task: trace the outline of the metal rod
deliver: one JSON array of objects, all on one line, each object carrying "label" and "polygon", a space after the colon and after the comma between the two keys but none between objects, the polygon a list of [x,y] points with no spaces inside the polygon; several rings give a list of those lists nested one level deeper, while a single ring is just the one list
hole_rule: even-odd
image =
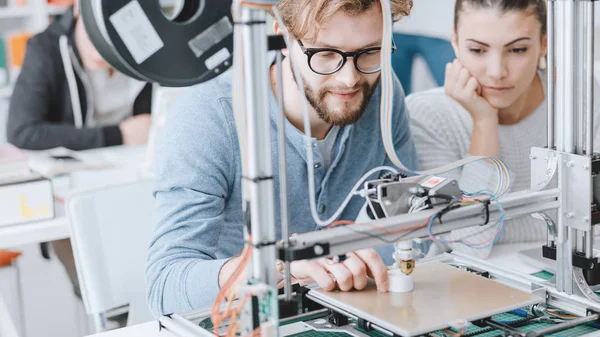
[{"label": "metal rod", "polygon": [[586,236],[584,231],[576,230],[576,244],[575,248],[577,252],[584,252],[586,247],[585,248],[586,244],[585,242],[586,240]]},{"label": "metal rod", "polygon": [[552,236],[548,230],[547,233],[547,241],[548,247],[554,247],[555,243],[554,238],[553,234]]},{"label": "metal rod", "polygon": [[548,135],[547,143],[548,149],[553,149],[555,146],[555,132],[554,128],[555,108],[554,86],[555,71],[554,26],[554,18],[555,4],[553,0],[548,0],[547,3],[548,12],[547,17],[547,43],[548,48],[547,55],[547,110],[548,114],[547,119],[548,126],[547,137]]},{"label": "metal rod", "polygon": [[[247,175],[250,194],[250,211],[252,242],[254,246],[252,254],[252,264],[248,276],[255,281],[264,283],[272,287],[277,287],[275,248],[273,245],[260,245],[265,243],[274,242],[275,238],[273,171],[271,152],[271,126],[269,110],[269,73],[268,65],[265,61],[267,57],[267,44],[266,23],[245,25],[240,28],[243,40],[248,42],[244,50],[244,80],[245,104],[247,115],[247,136],[248,156]],[[267,12],[263,10],[241,7],[241,21],[258,23],[266,21]]]},{"label": "metal rod", "polygon": [[574,133],[575,129],[575,113],[574,109],[575,101],[575,75],[571,67],[575,64],[575,42],[574,35],[576,26],[576,22],[574,18],[575,12],[575,0],[562,1],[564,8],[564,19],[562,27],[562,32],[564,32],[563,61],[559,62],[562,64],[562,71],[560,74],[564,79],[564,109],[560,112],[563,116],[563,121],[562,126],[564,137],[562,147],[562,152],[575,153],[575,146],[574,142],[576,138]]},{"label": "metal rod", "polygon": [[[290,229],[289,224],[288,197],[287,161],[286,148],[287,145],[285,129],[285,117],[283,101],[283,89],[282,57],[281,53],[277,53],[276,58],[276,85],[278,105],[278,117],[277,121],[278,143],[278,159],[280,203],[281,234],[284,247],[289,244]],[[284,289],[285,299],[288,303],[292,298],[291,275],[290,264],[287,260],[284,264]]]},{"label": "metal rod", "polygon": [[565,330],[574,327],[590,322],[598,320],[599,316],[597,313],[592,315],[581,318],[571,320],[546,328],[540,329],[535,331],[529,332],[525,335],[528,337],[536,337],[541,336],[552,333]]},{"label": "metal rod", "polygon": [[589,232],[585,233],[585,252],[586,258],[592,258],[593,256],[593,250],[594,230],[594,226],[591,226],[591,228]]},{"label": "metal rod", "polygon": [[575,36],[580,38],[574,39],[575,53],[575,66],[573,71],[575,74],[575,94],[574,109],[577,123],[576,134],[577,144],[575,153],[582,155],[586,153],[586,134],[587,106],[586,101],[588,81],[586,72],[589,50],[589,46],[587,43],[588,31],[587,27],[588,15],[588,7],[586,1],[579,1],[575,3],[575,16],[577,24],[575,28]]},{"label": "metal rod", "polygon": [[[430,210],[411,214],[407,214],[368,222],[368,226],[363,226],[359,224],[348,226],[341,226],[322,231],[305,233],[293,237],[291,242],[292,246],[287,249],[290,253],[298,250],[302,250],[311,247],[322,257],[338,255],[364,248],[370,248],[385,245],[392,241],[405,240],[427,236],[427,228],[425,227],[404,232],[398,232],[403,228],[422,225],[438,210]],[[558,189],[536,192],[519,192],[506,195],[499,200],[503,207],[507,218],[545,211],[558,208],[560,203],[556,200]],[[481,215],[485,208],[481,203],[457,209],[445,214],[443,224],[435,223],[431,231],[436,235],[460,228],[482,224]],[[490,206],[490,223],[497,221],[500,216],[497,205],[493,202]],[[328,242],[328,251],[324,251],[323,242]],[[395,231],[400,234],[388,234]],[[385,228],[386,234],[380,228]]]},{"label": "metal rod", "polygon": [[593,91],[594,85],[594,36],[595,26],[594,11],[595,3],[592,1],[586,2],[587,8],[587,32],[586,36],[587,54],[586,65],[587,72],[585,73],[586,79],[586,97],[585,102],[587,103],[586,110],[586,145],[585,147],[587,156],[593,154],[593,143],[594,131],[593,127],[594,123],[594,115],[593,117],[594,103]]},{"label": "metal rod", "polygon": [[214,337],[215,335],[211,332],[207,330],[200,327],[189,320],[182,317],[176,314],[168,316],[161,316],[159,319],[159,323],[160,329],[163,329],[171,333],[175,336],[184,337]]},{"label": "metal rod", "polygon": [[564,21],[564,13],[565,1],[552,1],[555,7],[554,16],[554,25],[553,29],[554,35],[554,49],[555,53],[554,62],[554,73],[553,91],[555,102],[554,119],[554,123],[556,130],[555,148],[559,151],[564,151],[564,127],[556,127],[563,125],[564,115],[564,86],[565,82],[563,77],[564,67],[564,45],[563,41],[565,35],[563,31]]},{"label": "metal rod", "polygon": [[293,316],[286,318],[280,320],[280,324],[282,325],[289,322],[295,322],[293,321],[304,320],[302,321],[309,320],[315,318],[321,317],[328,313],[330,309],[326,308],[325,309],[321,309]]}]

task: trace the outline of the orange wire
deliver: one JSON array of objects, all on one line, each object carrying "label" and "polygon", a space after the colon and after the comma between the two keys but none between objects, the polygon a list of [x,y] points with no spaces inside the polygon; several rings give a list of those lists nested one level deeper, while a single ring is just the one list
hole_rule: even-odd
[{"label": "orange wire", "polygon": [[243,1],[242,0],[241,5],[247,7],[254,9],[270,10],[273,6],[274,5],[265,5],[255,4],[248,1]]},{"label": "orange wire", "polygon": [[[213,323],[214,328],[214,332],[217,337],[220,337],[218,330],[221,323],[231,313],[227,313],[227,315],[222,315],[220,311],[220,305],[227,296],[232,286],[235,285],[239,277],[245,269],[248,263],[251,256],[252,251],[251,246],[247,245],[242,252],[240,264],[236,268],[231,276],[219,292],[213,304],[211,315]],[[251,241],[251,237],[249,237],[249,241]]]},{"label": "orange wire", "polygon": [[230,313],[231,317],[228,329],[226,335],[227,336],[234,336],[235,334],[233,328],[237,326],[237,315],[242,308],[244,307],[248,300],[252,297],[252,293],[246,293],[244,297],[240,300],[240,302]]},{"label": "orange wire", "polygon": [[342,225],[353,225],[354,223],[353,221],[347,220],[340,220],[335,222],[334,222],[330,225],[327,227],[326,227],[327,229]]}]

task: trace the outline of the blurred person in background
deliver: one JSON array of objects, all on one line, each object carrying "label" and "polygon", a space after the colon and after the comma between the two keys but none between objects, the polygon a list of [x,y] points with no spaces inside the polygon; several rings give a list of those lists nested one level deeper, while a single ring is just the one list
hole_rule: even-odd
[{"label": "blurred person in background", "polygon": [[[424,88],[414,87],[420,83],[412,81],[414,71],[420,68],[414,68],[414,62],[417,57],[421,57],[425,62],[435,82],[432,87],[444,85],[445,68],[447,63],[452,61],[456,57],[450,41],[453,25],[454,0],[419,0],[414,2],[413,8],[409,16],[394,25],[394,40],[398,50],[392,55],[392,65],[403,86],[406,95]],[[420,76],[425,74],[417,74]]]},{"label": "blurred person in background", "polygon": [[150,127],[150,117],[152,93],[152,85],[128,77],[112,68],[101,56],[92,43],[79,16],[78,6],[76,2],[74,8],[59,18],[44,31],[29,40],[21,73],[18,78],[11,98],[7,128],[8,141],[21,149],[40,150],[58,147],[64,147],[74,150],[82,150],[117,145],[138,145],[146,143]]},{"label": "blurred person in background", "polygon": [[[152,85],[128,77],[112,68],[101,56],[92,43],[79,16],[77,1],[73,8],[59,18],[44,31],[29,40],[22,70],[17,80],[11,99],[7,127],[8,142],[23,149],[36,150],[64,147],[74,150],[81,150],[118,145],[140,145],[146,143],[151,124]],[[70,239],[52,242],[53,250],[65,267],[77,295],[81,297]],[[46,245],[42,244],[43,255],[47,257]]]}]

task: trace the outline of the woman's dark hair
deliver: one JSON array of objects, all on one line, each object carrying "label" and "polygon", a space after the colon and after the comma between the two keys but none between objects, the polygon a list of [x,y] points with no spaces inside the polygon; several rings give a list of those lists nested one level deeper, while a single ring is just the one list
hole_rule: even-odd
[{"label": "woman's dark hair", "polygon": [[536,16],[541,25],[541,30],[542,36],[545,36],[547,31],[547,13],[546,0],[456,0],[455,6],[454,23],[455,32],[457,30],[459,19],[459,15],[463,10],[465,4],[474,9],[497,9],[504,13],[511,11],[529,11]]}]

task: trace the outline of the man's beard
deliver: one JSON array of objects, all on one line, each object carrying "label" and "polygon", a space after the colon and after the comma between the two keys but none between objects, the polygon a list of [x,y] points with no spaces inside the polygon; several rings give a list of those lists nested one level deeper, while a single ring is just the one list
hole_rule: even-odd
[{"label": "man's beard", "polygon": [[[379,82],[379,77],[371,86],[366,82],[360,83],[354,88],[328,86],[320,88],[317,92],[308,86],[306,79],[303,77],[304,88],[307,100],[317,113],[320,119],[329,124],[340,126],[344,126],[356,123],[362,116]],[[325,100],[328,93],[341,91],[346,92],[350,90],[354,90],[358,89],[357,95],[362,95],[362,101],[358,104],[345,103],[343,111],[329,109]],[[292,71],[295,83],[297,83],[295,75]]]}]

